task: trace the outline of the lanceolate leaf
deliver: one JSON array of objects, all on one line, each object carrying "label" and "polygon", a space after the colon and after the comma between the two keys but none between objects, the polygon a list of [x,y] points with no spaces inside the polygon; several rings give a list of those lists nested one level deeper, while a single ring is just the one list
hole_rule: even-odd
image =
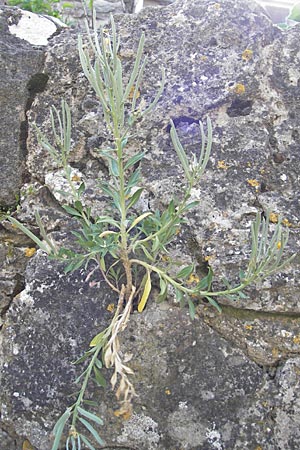
[{"label": "lanceolate leaf", "polygon": [[101,373],[99,369],[95,366],[94,365],[93,369],[95,376],[95,378],[97,382],[101,387],[105,388],[107,383],[104,377]]},{"label": "lanceolate leaf", "polygon": [[142,188],[138,188],[129,200],[129,202],[127,206],[127,210],[128,209],[135,205],[136,203],[139,199],[144,189]]},{"label": "lanceolate leaf", "polygon": [[81,213],[79,211],[72,207],[68,205],[62,205],[62,206],[65,210],[65,211],[74,216],[81,217]]},{"label": "lanceolate leaf", "polygon": [[138,305],[138,312],[142,312],[144,309],[151,291],[151,275],[149,270],[147,270],[147,277],[143,294],[141,299]]},{"label": "lanceolate leaf", "polygon": [[194,321],[195,315],[195,306],[193,302],[189,297],[188,299],[189,313],[192,321],[193,319]]},{"label": "lanceolate leaf", "polygon": [[104,445],[104,441],[102,440],[97,432],[90,423],[86,420],[80,417],[79,419],[80,421],[87,429],[93,436],[97,442],[101,445]]},{"label": "lanceolate leaf", "polygon": [[124,170],[126,170],[133,166],[138,162],[143,159],[144,155],[145,157],[145,152],[141,152],[128,159],[127,163],[125,165]]},{"label": "lanceolate leaf", "polygon": [[94,347],[98,345],[103,341],[105,332],[103,332],[105,331],[101,332],[94,337],[90,343],[90,347]]},{"label": "lanceolate leaf", "polygon": [[222,310],[219,304],[211,297],[207,296],[206,298],[212,306],[214,306],[221,314]]},{"label": "lanceolate leaf", "polygon": [[90,450],[96,450],[95,448],[88,440],[85,436],[82,435],[80,436],[82,440],[85,444]]},{"label": "lanceolate leaf", "polygon": [[100,425],[103,425],[103,421],[99,417],[92,413],[83,409],[84,408],[78,407],[77,408],[78,412],[83,416],[89,419],[94,421],[95,422]]},{"label": "lanceolate leaf", "polygon": [[152,215],[152,212],[147,212],[145,213],[144,213],[140,216],[135,219],[132,223],[128,230],[129,232],[132,229],[139,223],[144,219],[150,215]]},{"label": "lanceolate leaf", "polygon": [[53,430],[55,437],[51,450],[57,450],[59,447],[60,442],[63,431],[66,424],[70,416],[70,412],[69,407],[65,412],[59,419],[56,423]]},{"label": "lanceolate leaf", "polygon": [[8,218],[8,219],[11,223],[17,227],[25,234],[31,239],[44,251],[48,253],[48,249],[46,245],[36,236],[20,222],[17,220],[11,217]]},{"label": "lanceolate leaf", "polygon": [[194,265],[190,265],[185,267],[177,273],[176,278],[183,279],[181,278],[186,278],[190,276],[194,270]]}]

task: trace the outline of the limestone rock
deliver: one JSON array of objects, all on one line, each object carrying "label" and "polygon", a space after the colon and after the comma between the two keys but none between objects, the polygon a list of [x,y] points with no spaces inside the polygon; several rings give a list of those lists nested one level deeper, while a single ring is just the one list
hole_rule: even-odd
[{"label": "limestone rock", "polygon": [[[123,423],[113,415],[113,408],[118,406],[111,394],[89,391],[99,403],[99,411],[107,418],[101,434],[110,445],[124,445],[143,450],[181,448],[212,448],[215,437],[224,448],[251,448],[256,441],[261,442],[264,448],[268,448],[269,437],[262,435],[258,419],[262,420],[265,414],[258,394],[264,383],[263,371],[200,321],[191,322],[187,313],[176,307],[163,311],[152,305],[143,316],[134,314],[123,339],[124,349],[135,356],[131,365],[135,372],[136,388],[139,395],[135,403],[135,413],[128,422]],[[51,432],[55,419],[70,402],[69,396],[74,390],[73,381],[76,369],[71,363],[86,349],[92,336],[107,323],[110,315],[105,307],[114,300],[113,295],[102,283],[97,287],[91,287],[81,271],[67,276],[63,275],[61,266],[48,261],[39,251],[27,267],[26,288],[14,301],[7,314],[1,349],[2,370],[1,385],[2,419],[8,430],[13,428],[20,436],[28,439],[37,449],[50,450]]]},{"label": "limestone rock", "polygon": [[[155,96],[162,65],[166,67],[167,81],[163,95],[155,111],[137,126],[137,134],[128,145],[128,151],[147,150],[147,155],[141,166],[143,182],[149,192],[140,207],[153,209],[167,205],[173,195],[181,195],[183,176],[169,138],[169,120],[173,119],[183,144],[189,153],[199,151],[200,141],[197,122],[210,116],[214,125],[214,144],[210,162],[201,183],[192,194],[201,204],[189,217],[171,251],[187,258],[195,257],[201,271],[209,263],[216,275],[215,289],[221,286],[224,274],[234,283],[239,268],[244,266],[249,255],[249,229],[256,212],[270,208],[275,222],[281,213],[290,232],[289,253],[299,253],[299,127],[299,25],[284,33],[273,26],[260,7],[251,1],[181,0],[163,9],[146,8],[138,15],[116,17],[122,43],[120,54],[126,75],[132,65],[141,31],[146,33],[145,52],[149,58],[140,95],[149,101]],[[182,449],[193,450],[262,448],[270,450],[291,444],[294,448],[299,437],[297,398],[291,395],[293,388],[298,396],[297,372],[299,349],[299,256],[284,272],[248,289],[248,298],[232,302],[223,298],[224,314],[217,317],[207,305],[199,304],[196,323],[190,323],[184,311],[180,311],[170,297],[166,309],[159,309],[150,303],[143,315],[134,314],[123,338],[123,347],[134,356],[132,366],[136,374],[136,387],[140,396],[135,402],[135,413],[128,423],[123,423],[113,415],[114,397],[91,392],[99,402],[99,413],[106,419],[102,435],[109,443],[147,450],[167,450]],[[6,314],[0,347],[2,370],[1,412],[7,433],[28,439],[40,450],[50,450],[51,429],[57,416],[67,404],[67,396],[73,389],[74,368],[69,363],[87,347],[91,337],[110,319],[106,306],[115,299],[103,284],[93,289],[86,280],[87,271],[63,276],[62,268],[38,253],[27,268],[26,287],[13,301]],[[57,239],[67,239],[74,224],[62,212],[53,181],[59,170],[38,144],[32,124],[36,122],[44,133],[50,132],[48,107],[53,104],[59,108],[62,95],[72,107],[73,125],[73,147],[71,164],[86,181],[94,210],[101,213],[105,199],[97,189],[96,179],[107,176],[107,168],[95,149],[109,144],[109,137],[102,120],[101,108],[81,71],[77,53],[77,35],[69,29],[51,41],[42,72],[49,77],[46,89],[37,96],[28,113],[29,126],[27,168],[32,183],[42,187],[51,200],[45,209],[49,230],[54,232]],[[19,215],[32,225],[31,199],[23,199]]]},{"label": "limestone rock", "polygon": [[36,94],[44,89],[48,79],[47,73],[43,72],[44,56],[44,46],[48,44],[48,40],[58,29],[58,25],[52,21],[29,12],[2,6],[0,10],[0,27],[1,31],[0,46],[0,119],[1,123],[0,132],[0,206],[16,205],[19,194],[19,190],[25,179],[26,173],[24,163],[27,152],[26,144],[28,129],[27,114]]},{"label": "limestone rock", "polygon": [[[191,241],[200,265],[208,259],[219,280],[224,276],[234,283],[239,269],[245,267],[250,250],[250,225],[257,211],[271,210],[275,222],[280,214],[290,234],[289,254],[298,253],[299,217],[299,200],[297,195],[299,175],[299,146],[297,102],[299,74],[298,26],[284,33],[272,24],[261,8],[250,1],[241,3],[225,1],[218,3],[177,3],[161,9],[146,8],[138,15],[128,15],[119,21],[122,46],[120,53],[126,71],[132,64],[135,50],[142,30],[146,32],[145,52],[148,59],[141,95],[150,100],[155,94],[162,66],[166,68],[167,82],[163,95],[155,111],[137,126],[137,137],[130,142],[129,152],[135,149],[143,149],[149,152],[141,167],[148,194],[147,203],[151,209],[168,204],[173,194],[179,195],[183,180],[169,136],[169,122],[172,118],[187,152],[199,152],[200,136],[197,122],[210,115],[214,126],[214,142],[210,163],[199,186],[193,193],[194,199],[200,201],[200,207],[190,215],[189,232],[181,236],[182,246]],[[35,121],[47,135],[50,131],[49,115],[46,108],[53,103],[58,107],[62,91],[68,103],[77,103],[73,108],[74,138],[73,164],[80,167],[88,183],[98,177],[105,177],[106,169],[94,149],[107,144],[107,132],[101,120],[101,108],[82,74],[76,51],[77,37],[70,31],[55,40],[46,60],[46,72],[51,74],[47,90],[41,95],[30,112],[30,122]],[[249,299],[233,301],[230,306],[266,311],[299,313],[299,278],[296,271],[300,261],[297,257],[294,266],[249,290]],[[54,167],[49,155],[37,145],[34,135],[29,132],[30,150],[27,161],[28,170],[41,182]]]}]

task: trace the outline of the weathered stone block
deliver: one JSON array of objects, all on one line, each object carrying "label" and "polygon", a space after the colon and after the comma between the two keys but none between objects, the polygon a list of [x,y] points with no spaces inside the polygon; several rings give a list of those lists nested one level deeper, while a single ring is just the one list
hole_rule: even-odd
[{"label": "weathered stone block", "polygon": [[[142,148],[148,152],[141,166],[143,182],[149,191],[140,209],[165,206],[173,195],[181,195],[183,177],[170,142],[169,121],[173,118],[183,143],[189,153],[199,151],[200,142],[197,122],[209,115],[214,125],[214,144],[210,163],[200,185],[193,191],[193,198],[201,201],[198,209],[189,216],[189,220],[171,251],[187,257],[195,256],[201,270],[208,263],[216,273],[215,287],[221,286],[223,274],[234,282],[239,268],[244,266],[250,250],[248,242],[250,223],[256,212],[271,208],[274,223],[281,213],[290,232],[290,253],[299,253],[299,132],[299,26],[284,33],[270,23],[260,7],[250,1],[223,0],[219,2],[183,0],[163,9],[145,9],[137,16],[117,17],[122,43],[120,51],[125,77],[132,65],[141,31],[145,31],[148,62],[141,93],[147,101],[154,98],[162,65],[166,67],[167,84],[156,110],[137,126],[137,133],[128,146],[129,153]],[[297,401],[289,398],[290,386],[298,393],[299,387],[294,377],[298,369],[298,361],[287,360],[286,373],[277,371],[275,382],[272,376],[278,364],[300,353],[300,341],[298,332],[299,310],[299,258],[283,273],[248,290],[248,298],[233,302],[223,299],[225,314],[218,316],[204,305],[200,305],[196,323],[190,323],[185,313],[171,303],[164,311],[150,304],[143,315],[134,314],[123,339],[123,347],[134,355],[132,366],[136,374],[136,387],[140,396],[135,403],[135,414],[129,422],[123,423],[113,415],[114,397],[90,392],[99,402],[99,411],[106,419],[103,435],[110,443],[142,449],[172,450],[184,448],[190,450],[262,448],[268,450],[296,445],[298,437]],[[68,364],[86,348],[91,337],[110,318],[105,306],[115,298],[101,283],[98,289],[90,287],[82,270],[64,278],[61,268],[38,253],[28,268],[25,290],[14,300],[7,313],[0,347],[2,366],[2,417],[9,431],[28,438],[40,450],[49,450],[51,440],[50,432],[57,415],[67,404],[66,395],[71,392],[74,371]],[[44,71],[49,77],[46,90],[38,95],[29,112],[29,127],[27,168],[32,177],[42,183],[50,179],[48,188],[55,198],[55,178],[59,173],[49,156],[37,143],[31,123],[36,121],[46,134],[50,129],[48,107],[53,104],[59,108],[62,95],[72,107],[74,144],[71,163],[82,175],[89,190],[89,199],[95,211],[103,211],[103,196],[97,190],[96,180],[107,173],[107,168],[95,149],[107,145],[109,140],[102,118],[101,108],[82,73],[77,54],[77,35],[68,31],[54,39],[48,50]],[[48,229],[60,228],[64,240],[72,224],[56,216],[55,226],[49,213]],[[227,340],[222,339],[212,328],[220,332]],[[22,210],[23,218],[31,212]]]},{"label": "weathered stone block", "polygon": [[[47,44],[47,39],[56,32],[58,27],[50,20],[16,8],[0,7],[0,124],[0,206],[8,206],[17,203],[19,196],[19,190],[26,176],[25,163],[27,152],[27,137],[28,131],[27,112],[30,108],[36,94],[44,89],[47,82],[48,77],[44,70],[44,50],[42,46]],[[50,28],[46,30],[46,24],[49,24]],[[39,24],[43,29],[38,29]]]}]

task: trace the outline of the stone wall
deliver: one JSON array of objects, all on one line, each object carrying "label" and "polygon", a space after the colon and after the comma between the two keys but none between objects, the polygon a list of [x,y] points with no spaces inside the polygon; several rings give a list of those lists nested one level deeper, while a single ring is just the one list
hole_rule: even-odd
[{"label": "stone wall", "polygon": [[[101,434],[112,449],[120,447],[143,450],[192,450],[296,449],[299,441],[300,300],[299,277],[299,127],[300,71],[299,25],[284,33],[274,26],[260,7],[251,1],[223,0],[217,3],[207,0],[181,0],[165,8],[145,8],[139,15],[116,16],[122,43],[120,55],[126,72],[131,65],[141,31],[145,31],[148,62],[141,91],[147,100],[153,98],[163,65],[166,69],[167,83],[161,99],[153,113],[137,125],[137,133],[129,144],[129,149],[143,149],[148,153],[141,166],[143,181],[148,193],[144,202],[151,210],[167,205],[173,195],[181,192],[182,174],[169,138],[169,123],[172,118],[184,144],[190,152],[198,150],[200,143],[196,123],[209,115],[214,125],[214,141],[211,159],[200,185],[192,195],[201,202],[169,251],[187,258],[195,257],[200,271],[209,264],[215,272],[217,289],[224,275],[233,280],[249,255],[249,229],[257,211],[271,210],[273,221],[281,214],[290,233],[289,254],[298,253],[292,265],[279,274],[248,289],[247,298],[234,301],[220,299],[223,309],[221,315],[204,303],[199,305],[195,322],[189,321],[187,310],[181,310],[170,294],[168,303],[158,306],[152,298],[144,314],[134,313],[123,337],[124,349],[131,354],[137,392],[134,415],[126,423],[112,414],[116,404],[111,392],[89,391],[99,404],[98,413],[106,420]],[[51,450],[51,430],[57,417],[69,403],[68,395],[74,390],[75,367],[69,364],[87,348],[90,339],[111,317],[106,307],[115,301],[113,294],[97,279],[90,285],[82,269],[66,276],[61,265],[49,260],[39,250],[32,258],[26,250],[32,245],[3,221],[0,232],[3,255],[3,278],[6,284],[12,270],[24,277],[23,268],[28,260],[25,276],[17,288],[12,288],[2,312],[3,322],[0,345],[1,383],[1,417],[5,450],[20,449],[27,438],[36,450]],[[58,172],[50,157],[38,144],[33,125],[35,121],[44,132],[49,133],[49,105],[59,106],[63,96],[72,107],[74,144],[71,163],[86,183],[94,213],[103,211],[104,201],[97,189],[97,179],[108,170],[94,148],[107,145],[107,133],[101,118],[101,108],[82,73],[77,54],[77,32],[66,29],[49,40],[42,66],[30,72],[44,74],[48,79],[27,108],[28,130],[26,137],[26,183],[23,187],[17,217],[35,230],[34,209],[40,209],[47,230],[58,243],[69,239],[74,224],[62,209],[56,183]],[[14,171],[14,161],[3,165],[10,174]],[[32,51],[44,54],[40,47],[29,46]],[[25,76],[22,89],[27,90],[28,80]],[[28,46],[19,38],[16,43]]]}]

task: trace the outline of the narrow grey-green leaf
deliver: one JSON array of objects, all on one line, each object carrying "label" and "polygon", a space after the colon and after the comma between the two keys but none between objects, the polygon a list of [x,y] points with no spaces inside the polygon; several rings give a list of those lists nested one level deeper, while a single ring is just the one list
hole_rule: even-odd
[{"label": "narrow grey-green leaf", "polygon": [[182,269],[177,273],[176,278],[182,279],[180,278],[186,278],[190,276],[194,270],[194,264],[187,266]]},{"label": "narrow grey-green leaf", "polygon": [[53,434],[55,435],[55,439],[51,450],[56,450],[58,449],[62,434],[64,428],[66,423],[69,418],[71,413],[69,407],[61,416],[56,423],[53,429]]},{"label": "narrow grey-green leaf", "polygon": [[93,369],[97,383],[101,386],[105,388],[107,383],[104,377],[100,371],[95,365],[93,368]]},{"label": "narrow grey-green leaf", "polygon": [[86,437],[82,435],[80,435],[82,440],[87,446],[90,450],[96,450],[94,446],[90,443]]},{"label": "narrow grey-green leaf", "polygon": [[79,419],[80,421],[87,429],[93,436],[97,442],[101,445],[104,445],[104,441],[102,440],[97,432],[90,423],[86,420],[80,417]]},{"label": "narrow grey-green leaf", "polygon": [[81,217],[81,213],[74,208],[68,205],[62,205],[63,209],[70,214],[74,216]]},{"label": "narrow grey-green leaf", "polygon": [[78,412],[83,416],[92,420],[98,424],[101,425],[103,425],[103,421],[99,417],[92,413],[83,409],[84,408],[78,407],[77,408]]},{"label": "narrow grey-green leaf", "polygon": [[129,204],[128,202],[127,209],[128,209],[135,205],[139,199],[144,189],[142,188],[140,188],[136,190],[129,200]]},{"label": "narrow grey-green leaf", "polygon": [[8,217],[8,220],[14,225],[18,228],[32,240],[44,251],[47,253],[48,253],[48,249],[46,245],[36,236],[27,228],[24,225],[14,218],[10,217]]},{"label": "narrow grey-green leaf", "polygon": [[206,298],[212,306],[214,306],[218,311],[219,312],[220,312],[221,314],[222,310],[219,304],[211,297],[207,296]]},{"label": "narrow grey-green leaf", "polygon": [[124,170],[126,170],[128,169],[141,160],[145,156],[145,152],[141,152],[137,154],[128,159],[127,163],[125,165]]},{"label": "narrow grey-green leaf", "polygon": [[188,300],[189,312],[191,319],[192,320],[194,320],[196,312],[195,310],[195,306],[193,302],[190,298],[186,299]]}]

